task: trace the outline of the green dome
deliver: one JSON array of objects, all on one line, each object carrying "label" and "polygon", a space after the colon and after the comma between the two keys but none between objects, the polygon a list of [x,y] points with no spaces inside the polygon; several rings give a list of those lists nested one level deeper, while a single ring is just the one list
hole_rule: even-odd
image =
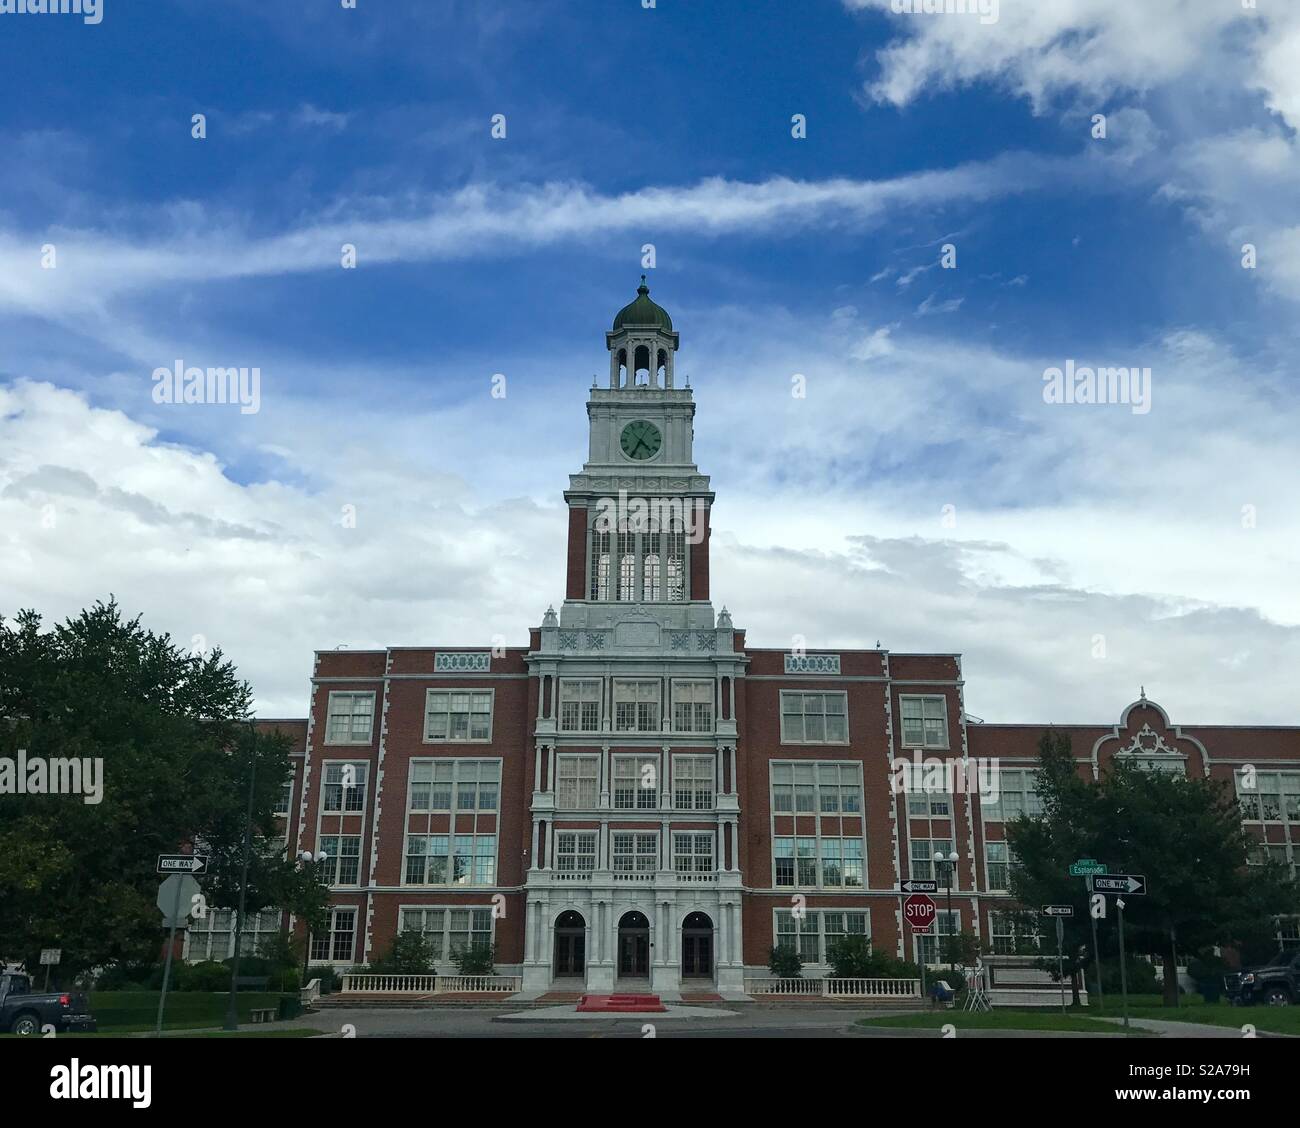
[{"label": "green dome", "polygon": [[649,298],[649,290],[645,283],[646,275],[641,275],[642,283],[637,292],[637,298],[618,312],[613,323],[613,332],[626,327],[651,327],[672,332],[672,322],[668,313],[656,303]]}]

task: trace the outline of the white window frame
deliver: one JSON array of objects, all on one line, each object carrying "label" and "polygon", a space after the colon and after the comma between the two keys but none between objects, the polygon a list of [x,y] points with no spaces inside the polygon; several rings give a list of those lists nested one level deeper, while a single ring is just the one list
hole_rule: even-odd
[{"label": "white window frame", "polygon": [[[670,726],[672,731],[681,733],[712,734],[716,729],[716,705],[717,685],[715,679],[689,678],[673,678],[670,685],[672,697],[670,715]],[[707,695],[703,702],[693,696],[690,700],[678,702],[679,691],[684,691],[688,686],[693,693],[703,688]],[[680,726],[678,718],[678,705],[692,707],[687,710],[689,715],[686,727]],[[707,721],[695,716],[701,703],[707,707]]]},{"label": "white window frame", "polygon": [[[674,873],[680,875],[700,875],[717,873],[717,850],[716,833],[712,831],[683,830],[672,832],[671,845],[672,849],[671,868]],[[708,842],[707,866],[700,866],[700,860],[706,857],[698,848],[703,841]],[[690,839],[690,851],[679,851],[678,842],[683,839]],[[679,858],[690,858],[691,865],[684,869],[679,867]]]},{"label": "white window frame", "polygon": [[[364,816],[369,782],[369,761],[357,760],[330,759],[322,761],[320,808],[321,816],[335,817]],[[353,785],[345,786],[342,779],[343,771],[349,764],[356,768]],[[337,789],[340,806],[331,806],[331,789]],[[340,778],[333,780],[329,777],[335,774]]]},{"label": "white window frame", "polygon": [[[663,680],[659,678],[648,678],[614,678],[612,690],[613,712],[613,727],[615,732],[636,733],[657,733],[662,731],[663,719]],[[620,700],[620,690],[630,686],[655,686],[655,694],[653,700],[654,712],[650,719],[652,723],[647,726],[641,723],[642,705],[650,703],[635,695],[630,701]],[[635,706],[636,725],[632,727],[625,727],[621,725],[619,717],[619,704],[630,704]]]},{"label": "white window frame", "polygon": [[[997,774],[998,788],[997,800],[986,800],[981,796],[981,812],[985,822],[1009,822],[1023,814],[1031,818],[1042,817],[1042,803],[1037,790],[1038,769],[1031,767],[1000,767]],[[1018,811],[1008,813],[1006,799],[1007,794],[1021,796],[1017,803]]]},{"label": "white window frame", "polygon": [[[449,829],[445,831],[421,833],[406,832],[403,839],[401,884],[409,888],[492,888],[496,886],[499,873],[500,832],[496,830],[483,833],[474,832],[464,833]],[[430,881],[430,858],[445,858],[444,881]],[[423,881],[409,881],[411,860],[416,858],[425,859],[422,865]],[[476,879],[482,860],[490,860],[490,874],[483,882]],[[457,880],[456,859],[469,859],[466,874],[462,879]],[[445,840],[446,854],[430,849],[431,841]],[[492,842],[491,851],[480,850],[479,842]],[[417,839],[421,844],[421,850],[415,853],[412,848]],[[466,839],[469,843],[468,852],[463,852]]]},{"label": "white window frame", "polygon": [[[354,906],[332,906],[329,910],[329,916],[325,932],[325,941],[328,951],[328,958],[316,958],[314,954],[317,938],[314,934],[309,940],[309,964],[331,964],[335,966],[351,966],[355,961],[357,938],[358,909]],[[336,937],[342,934],[342,930],[338,928],[339,917],[350,916],[351,922],[348,932],[351,940],[346,957],[337,957],[335,953],[337,949]]]},{"label": "white window frame", "polygon": [[[847,746],[850,742],[850,733],[846,690],[780,690],[779,697],[781,744],[786,745],[833,746]],[[821,712],[809,712],[807,706],[810,698],[839,699],[844,706],[840,713],[828,711],[824,703]],[[831,717],[843,717],[844,739],[828,739],[826,735],[829,726],[826,720]],[[821,739],[807,737],[807,725],[806,718],[811,717],[821,717],[823,735]],[[803,734],[798,737],[794,736],[788,723],[788,718],[799,717]],[[786,701],[799,698],[799,711],[788,706]]]},{"label": "white window frame", "polygon": [[[485,757],[416,757],[408,762],[407,814],[420,815],[469,813],[500,814],[503,762],[501,758]],[[474,785],[475,801],[473,807],[460,805],[461,789],[472,781]],[[429,789],[428,805],[416,806],[416,787]],[[433,806],[436,796],[441,786],[447,788],[448,806]],[[495,804],[489,807],[482,802],[486,791],[495,794]],[[427,768],[430,780],[416,780],[417,769],[423,774]],[[483,770],[485,766],[495,770],[495,779],[487,778]],[[438,779],[440,771],[450,771],[450,778],[445,780]],[[467,778],[472,765],[474,780]]]},{"label": "white window frame", "polygon": [[[947,697],[941,694],[900,694],[899,699],[901,747],[906,748],[931,749],[945,750],[950,748],[951,735],[949,730]],[[910,739],[907,734],[908,720],[919,720],[921,725],[921,741]],[[942,741],[932,740],[927,722],[936,720],[942,722]],[[920,718],[907,718],[906,713],[907,705],[913,702],[920,702]],[[938,703],[938,716],[930,716],[929,706]]]},{"label": "white window frame", "polygon": [[[934,880],[940,882],[940,888],[944,888],[933,855],[940,850],[947,856],[954,852],[953,838],[926,837],[928,838],[914,837],[909,839],[908,851],[909,863],[909,876],[921,880]],[[957,863],[948,863],[954,866],[952,878],[954,891],[958,889],[956,868]],[[923,857],[919,856],[916,849],[923,843],[928,847]],[[925,872],[920,872],[919,867],[923,867]]]},{"label": "white window frame", "polygon": [[[804,965],[819,968],[829,967],[829,948],[832,941],[843,936],[863,936],[871,948],[871,919],[869,909],[865,906],[844,907],[823,905],[805,911],[802,918],[795,918],[790,909],[772,909],[772,937],[774,946],[780,946],[782,936],[795,936],[795,947],[802,959],[809,948],[803,941],[808,937],[815,937],[816,959],[804,960]],[[826,929],[826,916],[839,916],[844,918],[845,932],[829,933]],[[862,917],[863,932],[848,930],[849,917]],[[793,931],[781,931],[782,921],[793,924]]]},{"label": "white window frame", "polygon": [[[628,754],[620,753],[612,756],[610,799],[612,809],[623,811],[653,811],[659,808],[660,754]],[[633,802],[631,806],[621,805],[620,800],[620,769],[631,763],[633,766]],[[655,782],[651,787],[644,786],[645,776],[644,767],[648,765],[654,769],[650,778]]]},{"label": "white window frame", "polygon": [[[581,811],[597,809],[600,801],[601,785],[601,762],[603,758],[599,753],[559,753],[555,758],[554,802],[556,811]],[[563,769],[574,762],[584,766],[589,763],[595,765],[594,778],[589,779],[586,771],[567,777]],[[583,783],[590,783],[592,788],[592,801],[588,804],[582,803]],[[562,785],[566,785],[571,781],[575,781],[573,801],[567,801]]]},{"label": "white window frame", "polygon": [[[603,715],[604,679],[599,677],[559,679],[559,696],[557,714],[557,720],[560,732],[595,732],[600,731]],[[568,699],[567,692],[574,686],[583,687],[594,687],[595,723],[589,727],[582,724],[583,706],[593,703],[591,698],[580,696],[574,699]],[[578,725],[565,724],[565,704],[577,704]]]},{"label": "white window frame", "polygon": [[[362,834],[336,833],[318,835],[320,847],[328,856],[319,866],[327,867],[330,880],[326,883],[330,888],[347,889],[356,889],[362,885],[361,858]],[[343,861],[345,857],[350,860],[355,859],[357,868],[356,881],[346,882],[338,880],[343,868]],[[343,844],[345,840],[349,842],[355,841],[357,846],[356,853],[343,854]],[[337,843],[334,849],[330,849],[328,842]]]},{"label": "white window frame", "polygon": [[[330,746],[351,746],[370,745],[373,741],[376,694],[374,690],[364,691],[330,691],[328,697],[324,744]],[[347,698],[351,706],[354,699],[368,697],[370,702],[369,720],[364,737],[351,736],[346,739],[336,739],[334,735],[335,727],[334,723],[335,717],[349,717],[348,732],[353,732],[355,718],[361,715],[353,709],[344,710],[341,706],[342,699]]]},{"label": "white window frame", "polygon": [[[435,962],[443,965],[455,959],[456,951],[452,937],[459,930],[452,930],[453,912],[467,912],[471,913],[469,934],[471,947],[475,944],[473,937],[483,933],[484,929],[474,926],[482,923],[482,917],[487,917],[487,944],[490,948],[496,942],[495,919],[491,906],[458,904],[454,905],[439,904],[435,905],[399,905],[398,916],[399,933],[416,931],[430,941]],[[420,913],[420,928],[408,928],[408,914]],[[436,929],[430,928],[428,916],[433,913],[441,913],[441,924]]]},{"label": "white window frame", "polygon": [[[673,809],[679,811],[707,811],[716,809],[718,764],[716,756],[695,754],[673,754],[672,759],[672,801]],[[679,802],[679,782],[684,765],[691,765],[686,778],[692,783],[689,789],[690,805],[684,805]],[[699,800],[702,793],[698,783],[706,778],[702,775],[697,775],[693,769],[701,763],[708,763],[708,805],[701,805]]]},{"label": "white window frame", "polygon": [[[495,702],[495,689],[478,687],[462,688],[441,686],[427,688],[425,698],[423,744],[491,744],[494,724]],[[447,717],[447,733],[451,733],[453,726],[452,718],[463,713],[466,717],[466,736],[433,736],[431,719],[435,714]],[[486,736],[474,736],[474,718],[482,715],[482,710],[474,709],[475,697],[487,696],[488,700]],[[467,695],[469,699],[469,710],[452,710],[452,703],[455,695]],[[434,710],[434,695],[447,697],[447,708]]]},{"label": "white window frame", "polygon": [[[646,830],[610,830],[610,868],[615,875],[652,874],[659,869],[659,832]],[[619,850],[620,840],[631,840],[632,850]],[[629,859],[630,865],[621,864],[623,859]]]},{"label": "white window frame", "polygon": [[[558,873],[576,873],[589,875],[599,868],[599,832],[594,830],[564,830],[556,829],[555,834],[555,854],[553,870]],[[567,858],[572,864],[563,864]],[[566,843],[566,838],[572,842]],[[590,849],[583,849],[584,845]]]},{"label": "white window frame", "polygon": [[[1008,840],[985,840],[985,868],[987,885],[989,892],[1010,892],[1010,875],[1012,866],[1017,862]],[[1003,867],[1006,875],[1006,881],[1000,884],[994,882],[994,867]],[[991,856],[991,851],[995,848],[1000,848],[1005,854],[1004,858],[996,860]]]}]

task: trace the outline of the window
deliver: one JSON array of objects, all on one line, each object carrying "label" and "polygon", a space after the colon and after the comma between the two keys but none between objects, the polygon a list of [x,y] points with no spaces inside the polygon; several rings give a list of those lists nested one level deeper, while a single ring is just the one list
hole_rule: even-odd
[{"label": "window", "polygon": [[903,745],[907,747],[944,748],[949,747],[947,727],[947,705],[944,696],[901,696],[900,700],[903,731]]},{"label": "window", "polygon": [[411,781],[408,797],[408,810],[413,813],[423,813],[459,811],[496,811],[499,801],[500,762],[495,760],[412,760],[411,765]]},{"label": "window", "polygon": [[618,600],[623,601],[635,601],[635,533],[620,530],[617,534],[619,566]]},{"label": "window", "polygon": [[492,886],[496,878],[496,834],[435,834],[431,835],[407,835],[406,840],[406,853],[404,869],[404,885]]},{"label": "window", "polygon": [[596,832],[557,832],[555,838],[555,871],[567,873],[583,873],[590,874],[595,868],[598,836]]},{"label": "window", "polygon": [[454,958],[458,951],[472,947],[490,950],[493,937],[493,918],[491,909],[465,909],[450,907],[403,909],[401,913],[401,932],[420,932],[429,943],[435,960],[444,961]]},{"label": "window", "polygon": [[660,700],[661,682],[657,680],[614,681],[615,727],[616,731],[656,732],[661,730],[661,717]]},{"label": "window", "polygon": [[1035,926],[1029,924],[1026,917],[1010,912],[990,912],[990,929],[993,954],[1025,954],[1038,951],[1041,941],[1041,936]]},{"label": "window", "polygon": [[1300,825],[1300,771],[1257,771],[1254,776],[1253,787],[1246,786],[1251,779],[1241,769],[1235,773],[1236,788],[1243,820],[1296,823]]},{"label": "window", "polygon": [[713,833],[678,833],[673,835],[674,871],[679,874],[710,874],[714,871]]},{"label": "window", "polygon": [[329,696],[326,735],[326,744],[369,744],[371,737],[375,696],[374,692],[347,693],[343,692],[331,692]]},{"label": "window", "polygon": [[602,681],[598,679],[562,680],[560,684],[560,731],[596,731],[600,728],[601,716]]},{"label": "window", "polygon": [[783,743],[806,743],[811,744],[848,743],[846,694],[842,692],[822,693],[781,692],[781,739]]},{"label": "window", "polygon": [[822,885],[836,887],[863,887],[863,844],[861,838],[830,838],[824,837],[820,839]]},{"label": "window", "polygon": [[590,599],[607,602],[610,598],[611,568],[611,532],[593,531],[591,542],[591,574]]},{"label": "window", "polygon": [[869,939],[868,916],[866,912],[837,910],[821,912],[806,910],[799,919],[790,911],[777,910],[776,915],[776,941],[778,946],[796,947],[804,964],[820,965],[826,962],[831,944],[850,936],[863,936]]},{"label": "window", "polygon": [[615,874],[654,873],[658,868],[658,836],[653,833],[614,832],[611,836],[612,848],[612,869]]},{"label": "window", "polygon": [[666,558],[667,600],[676,602],[685,601],[685,533],[679,528],[680,523],[674,518],[666,535],[667,547]]},{"label": "window", "polygon": [[186,936],[186,959],[192,962],[200,962],[210,960],[221,961],[230,957],[233,940],[233,923],[234,913],[229,910],[209,910],[203,918],[193,917]]},{"label": "window", "polygon": [[1003,769],[996,772],[994,777],[997,784],[997,796],[986,799],[981,795],[982,808],[986,821],[1009,820],[1022,816],[1037,817],[1044,813],[1036,788],[1036,769]]},{"label": "window", "polygon": [[368,764],[361,762],[328,762],[325,768],[323,814],[357,813],[364,811]]},{"label": "window", "polygon": [[1010,886],[1009,882],[1010,868],[1014,861],[1007,842],[986,842],[986,857],[988,889],[993,890],[1009,890]]},{"label": "window", "polygon": [[661,597],[660,559],[658,545],[661,538],[659,532],[647,531],[642,533],[642,600],[647,601],[659,601]]},{"label": "window", "polygon": [[935,929],[929,934],[915,934],[917,957],[918,961],[927,965],[932,965],[942,962],[943,952],[941,945],[941,937],[956,936],[960,931],[960,913],[956,911],[938,910],[935,915]]},{"label": "window", "polygon": [[282,918],[281,910],[272,908],[253,913],[245,913],[245,918],[242,926],[239,930],[240,955],[257,956],[269,940],[279,935]]},{"label": "window", "polygon": [[616,809],[633,810],[652,810],[658,807],[658,761],[656,757],[639,757],[621,756],[614,759],[613,805]]},{"label": "window", "polygon": [[274,813],[279,816],[287,817],[291,808],[295,777],[291,776],[281,784],[281,789],[276,804]]},{"label": "window", "polygon": [[951,814],[949,797],[946,793],[928,792],[920,792],[908,790],[908,812],[910,816],[927,817],[947,817]]},{"label": "window", "polygon": [[772,812],[810,814],[819,811],[824,814],[840,813],[854,815],[861,813],[861,765],[853,762],[773,762],[770,769],[772,782]]},{"label": "window", "polygon": [[586,810],[596,808],[598,800],[599,757],[593,756],[560,755],[556,761],[556,807],[561,810]]},{"label": "window", "polygon": [[[952,839],[912,839],[910,843],[910,855],[911,861],[910,876],[917,879],[944,881],[944,868],[955,869],[955,866],[936,866],[933,857],[936,852],[941,852],[946,855],[953,853]],[[954,888],[956,884],[954,872],[953,877]]]},{"label": "window", "polygon": [[491,738],[493,691],[462,691],[428,690],[426,700],[426,722],[424,738],[426,742],[488,742]]},{"label": "window", "polygon": [[1278,937],[1280,948],[1300,948],[1300,917],[1279,918],[1279,926]]},{"label": "window", "polygon": [[673,686],[673,729],[679,732],[710,733],[714,731],[714,712],[715,686],[713,681],[674,681]]},{"label": "window", "polygon": [[355,908],[337,908],[331,910],[326,931],[321,934],[312,934],[310,949],[310,960],[317,962],[351,963],[353,958],[356,912]]},{"label": "window", "polygon": [[334,886],[355,886],[359,884],[359,870],[361,835],[331,835],[320,837],[321,849],[326,855],[325,861],[321,862],[318,872],[323,884]]},{"label": "window", "polygon": [[711,810],[714,806],[715,784],[715,759],[711,756],[673,756],[673,779],[674,807],[678,810]]}]

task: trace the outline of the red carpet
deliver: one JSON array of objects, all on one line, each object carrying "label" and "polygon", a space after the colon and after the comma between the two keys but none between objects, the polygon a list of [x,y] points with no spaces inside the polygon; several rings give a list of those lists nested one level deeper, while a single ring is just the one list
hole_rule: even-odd
[{"label": "red carpet", "polygon": [[613,995],[582,995],[576,1008],[580,1012],[629,1013],[666,1012],[666,1008],[657,995],[637,994],[617,994]]}]

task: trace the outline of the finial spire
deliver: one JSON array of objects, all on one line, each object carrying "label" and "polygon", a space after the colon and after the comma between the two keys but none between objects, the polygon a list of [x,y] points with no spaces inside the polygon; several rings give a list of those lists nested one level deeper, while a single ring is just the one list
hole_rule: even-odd
[{"label": "finial spire", "polygon": [[649,290],[647,284],[647,277],[644,273],[640,275],[641,283],[637,293],[643,293],[648,294]]}]

